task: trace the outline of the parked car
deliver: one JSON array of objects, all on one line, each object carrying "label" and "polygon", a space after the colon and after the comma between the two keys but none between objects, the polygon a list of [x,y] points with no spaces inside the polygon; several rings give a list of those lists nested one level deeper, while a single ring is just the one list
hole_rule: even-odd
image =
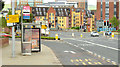
[{"label": "parked car", "polygon": [[99,37],[99,34],[96,32],[91,32],[91,36],[94,37]]},{"label": "parked car", "polygon": [[46,34],[48,36],[50,33],[50,29],[48,28],[46,29],[41,29],[41,34],[44,35]]}]

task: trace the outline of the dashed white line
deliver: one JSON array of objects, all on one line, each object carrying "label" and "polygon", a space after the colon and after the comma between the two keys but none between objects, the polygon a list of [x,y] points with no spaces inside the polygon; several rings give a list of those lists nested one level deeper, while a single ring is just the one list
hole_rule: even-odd
[{"label": "dashed white line", "polygon": [[[90,42],[86,41],[81,41],[83,42],[89,43],[94,45],[101,46],[102,47],[111,49],[116,50],[118,51],[119,49],[107,46],[103,45]],[[80,41],[82,40],[71,39],[73,40]]]}]

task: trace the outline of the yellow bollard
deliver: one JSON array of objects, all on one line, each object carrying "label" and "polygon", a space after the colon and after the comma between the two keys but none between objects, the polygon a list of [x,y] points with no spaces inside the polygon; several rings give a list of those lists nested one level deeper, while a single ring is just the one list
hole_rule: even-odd
[{"label": "yellow bollard", "polygon": [[58,40],[58,34],[56,34],[55,37],[56,40]]},{"label": "yellow bollard", "polygon": [[33,28],[33,26],[30,27]]},{"label": "yellow bollard", "polygon": [[83,37],[82,33],[81,36],[82,37]]},{"label": "yellow bollard", "polygon": [[112,33],[112,38],[114,38],[114,33]]},{"label": "yellow bollard", "polygon": [[25,25],[25,28],[27,28],[27,25]]}]

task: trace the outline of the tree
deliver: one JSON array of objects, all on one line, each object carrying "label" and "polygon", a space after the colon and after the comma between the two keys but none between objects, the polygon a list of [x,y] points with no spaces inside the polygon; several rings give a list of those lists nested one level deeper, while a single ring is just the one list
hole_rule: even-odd
[{"label": "tree", "polygon": [[7,27],[7,23],[5,17],[0,18],[2,19],[2,22],[0,22],[0,27]]},{"label": "tree", "polygon": [[4,7],[4,2],[0,0],[0,12]]},{"label": "tree", "polygon": [[119,21],[116,17],[112,17],[114,18],[110,19],[110,23],[112,23],[112,27],[118,27],[119,25]]}]

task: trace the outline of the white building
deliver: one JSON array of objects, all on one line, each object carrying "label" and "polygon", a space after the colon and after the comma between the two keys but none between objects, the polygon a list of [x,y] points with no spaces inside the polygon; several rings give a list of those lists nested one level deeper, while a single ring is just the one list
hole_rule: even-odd
[{"label": "white building", "polygon": [[36,6],[39,7],[44,7],[42,6],[47,7],[70,7],[75,6],[73,7],[77,8],[77,4],[79,3],[75,2],[68,2],[65,0],[61,0],[54,2],[50,2],[39,5]]}]

